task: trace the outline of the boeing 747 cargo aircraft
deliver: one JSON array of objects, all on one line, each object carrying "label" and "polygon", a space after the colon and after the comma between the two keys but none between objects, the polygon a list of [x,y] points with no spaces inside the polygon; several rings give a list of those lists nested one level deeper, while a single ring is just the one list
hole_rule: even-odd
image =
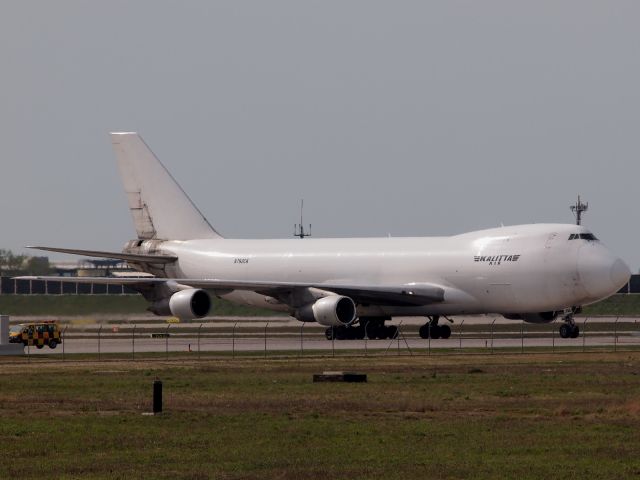
[{"label": "boeing 747 cargo aircraft", "polygon": [[327,338],[393,338],[397,333],[396,327],[384,324],[393,317],[423,316],[427,322],[419,329],[422,338],[449,338],[452,329],[446,324],[439,324],[440,318],[458,315],[491,313],[535,323],[544,323],[562,317],[560,333],[563,338],[578,337],[579,331],[572,316],[584,305],[601,300],[617,292],[630,278],[630,269],[585,227],[569,224],[535,224],[503,227],[443,237],[294,239],[253,240],[224,238],[214,229],[143,141],[137,133],[112,133],[111,138],[138,238],[127,242],[122,252],[113,252],[47,247],[32,247],[50,251],[125,260],[135,269],[154,275],[137,278],[95,278],[27,277],[61,281],[124,284],[141,293],[150,304],[149,310],[159,315],[172,315],[183,320],[197,319],[209,315],[212,297],[221,297],[236,302],[285,312],[303,322],[317,322],[327,327]]}]

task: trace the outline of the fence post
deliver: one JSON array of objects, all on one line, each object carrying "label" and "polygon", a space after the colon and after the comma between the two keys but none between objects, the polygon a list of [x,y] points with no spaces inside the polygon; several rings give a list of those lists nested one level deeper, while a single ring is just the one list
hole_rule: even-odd
[{"label": "fence post", "polygon": [[197,341],[198,351],[198,360],[200,360],[201,348],[200,349],[201,341],[200,343],[201,337],[201,330],[203,325],[202,322],[199,326],[198,331]]},{"label": "fence post", "polygon": [[410,355],[411,356],[413,355],[412,351],[404,334],[401,328],[398,328],[398,335],[401,336]]},{"label": "fence post", "polygon": [[237,322],[236,322],[233,327],[232,332],[232,358],[235,358],[235,335],[237,324]]},{"label": "fence post", "polygon": [[524,353],[524,326],[525,322],[523,321],[522,320],[521,327],[521,353]]},{"label": "fence post", "polygon": [[267,355],[267,329],[269,325],[270,322],[267,322],[264,329],[264,356],[266,359]]},{"label": "fence post", "polygon": [[165,342],[166,356],[166,360],[168,360],[169,354],[169,329],[171,325],[172,324],[168,324],[165,333]]},{"label": "fence post", "polygon": [[491,328],[490,332],[491,338],[491,344],[490,342],[491,348],[491,354],[495,353],[494,352],[494,325],[496,321],[496,319],[494,318],[491,324]]},{"label": "fence post", "polygon": [[588,319],[588,317],[586,317],[583,323],[583,335],[582,333],[583,339],[583,347],[582,349],[583,353],[585,352],[586,348],[586,326]]},{"label": "fence post", "polygon": [[68,327],[68,325],[66,325],[63,331],[62,338],[62,352],[63,362],[65,359],[65,345],[67,340],[66,338],[66,334]]},{"label": "fence post", "polygon": [[428,326],[428,354],[430,357],[431,353],[431,330],[432,324],[431,326],[431,321],[429,321]]},{"label": "fence post", "polygon": [[[402,323],[403,321],[401,320],[398,326],[396,331],[397,337],[397,347],[398,355],[400,355],[400,335]],[[385,355],[386,355],[392,346],[394,342],[395,338],[391,338],[389,343],[385,351]]]},{"label": "fence post", "polygon": [[100,362],[101,358],[101,333],[103,326],[102,324],[101,324],[98,331],[98,359]]},{"label": "fence post", "polygon": [[552,352],[555,352],[555,330],[556,332],[555,326],[552,325]]},{"label": "fence post", "polygon": [[132,360],[135,360],[135,334],[137,325],[136,327],[135,323],[132,332]]},{"label": "fence post", "polygon": [[462,344],[463,330],[464,318],[463,318],[460,324],[459,331],[459,349],[462,350]]},{"label": "fence post", "polygon": [[332,325],[331,327],[331,331],[332,339],[331,337],[332,345],[332,357],[335,357],[335,326]]},{"label": "fence post", "polygon": [[300,330],[300,355],[302,358],[303,354],[303,329],[305,324],[306,323],[302,322]]},{"label": "fence post", "polygon": [[369,323],[368,321],[365,325],[365,338],[364,336],[365,358],[368,354],[368,331]]},{"label": "fence post", "polygon": [[617,350],[617,342],[618,338],[617,331],[617,327],[619,319],[619,317],[616,317],[616,320],[614,326],[614,352],[618,351]]}]

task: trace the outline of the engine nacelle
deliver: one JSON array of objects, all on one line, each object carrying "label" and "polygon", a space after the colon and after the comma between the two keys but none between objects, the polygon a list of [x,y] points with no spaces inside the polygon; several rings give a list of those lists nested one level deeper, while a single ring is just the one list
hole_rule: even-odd
[{"label": "engine nacelle", "polygon": [[533,313],[519,314],[504,314],[503,316],[508,319],[519,319],[524,321],[528,323],[535,323],[539,324],[544,323],[549,323],[556,319],[559,313],[560,312],[554,311],[550,311],[548,312]]},{"label": "engine nacelle", "polygon": [[188,320],[205,317],[209,313],[211,306],[211,300],[208,294],[204,290],[198,289],[185,289],[172,294],[170,298],[161,300],[153,303],[148,309],[157,315],[172,315],[183,320]]},{"label": "engine nacelle", "polygon": [[343,326],[350,325],[357,317],[356,306],[352,299],[348,297],[336,295],[332,295],[318,299],[315,303],[307,305],[296,310],[295,317],[299,320],[305,322],[316,322],[325,326]]}]

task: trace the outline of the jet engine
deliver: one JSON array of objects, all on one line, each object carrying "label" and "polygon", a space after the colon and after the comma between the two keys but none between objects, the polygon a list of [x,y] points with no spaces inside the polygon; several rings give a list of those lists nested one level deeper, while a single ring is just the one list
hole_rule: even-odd
[{"label": "jet engine", "polygon": [[547,312],[534,313],[518,314],[504,314],[503,316],[508,319],[517,320],[522,320],[528,323],[549,323],[556,319],[556,318],[560,312],[554,311]]},{"label": "jet engine", "polygon": [[172,294],[169,299],[165,299],[154,302],[148,309],[157,315],[172,315],[183,320],[188,320],[205,317],[209,313],[211,306],[211,301],[209,295],[204,290],[198,289],[185,289]]},{"label": "jet engine", "polygon": [[348,297],[336,295],[331,295],[318,299],[315,303],[307,305],[296,310],[294,316],[299,320],[305,322],[316,322],[325,326],[349,326],[356,318],[356,306],[352,299]]}]

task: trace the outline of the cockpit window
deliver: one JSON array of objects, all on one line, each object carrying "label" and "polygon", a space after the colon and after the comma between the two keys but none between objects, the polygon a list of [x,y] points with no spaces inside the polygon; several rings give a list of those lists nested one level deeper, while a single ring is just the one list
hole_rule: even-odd
[{"label": "cockpit window", "polygon": [[583,233],[579,234],[572,234],[569,236],[569,240],[575,240],[580,239],[590,241],[598,241],[597,237],[595,237],[595,235],[591,233]]}]

